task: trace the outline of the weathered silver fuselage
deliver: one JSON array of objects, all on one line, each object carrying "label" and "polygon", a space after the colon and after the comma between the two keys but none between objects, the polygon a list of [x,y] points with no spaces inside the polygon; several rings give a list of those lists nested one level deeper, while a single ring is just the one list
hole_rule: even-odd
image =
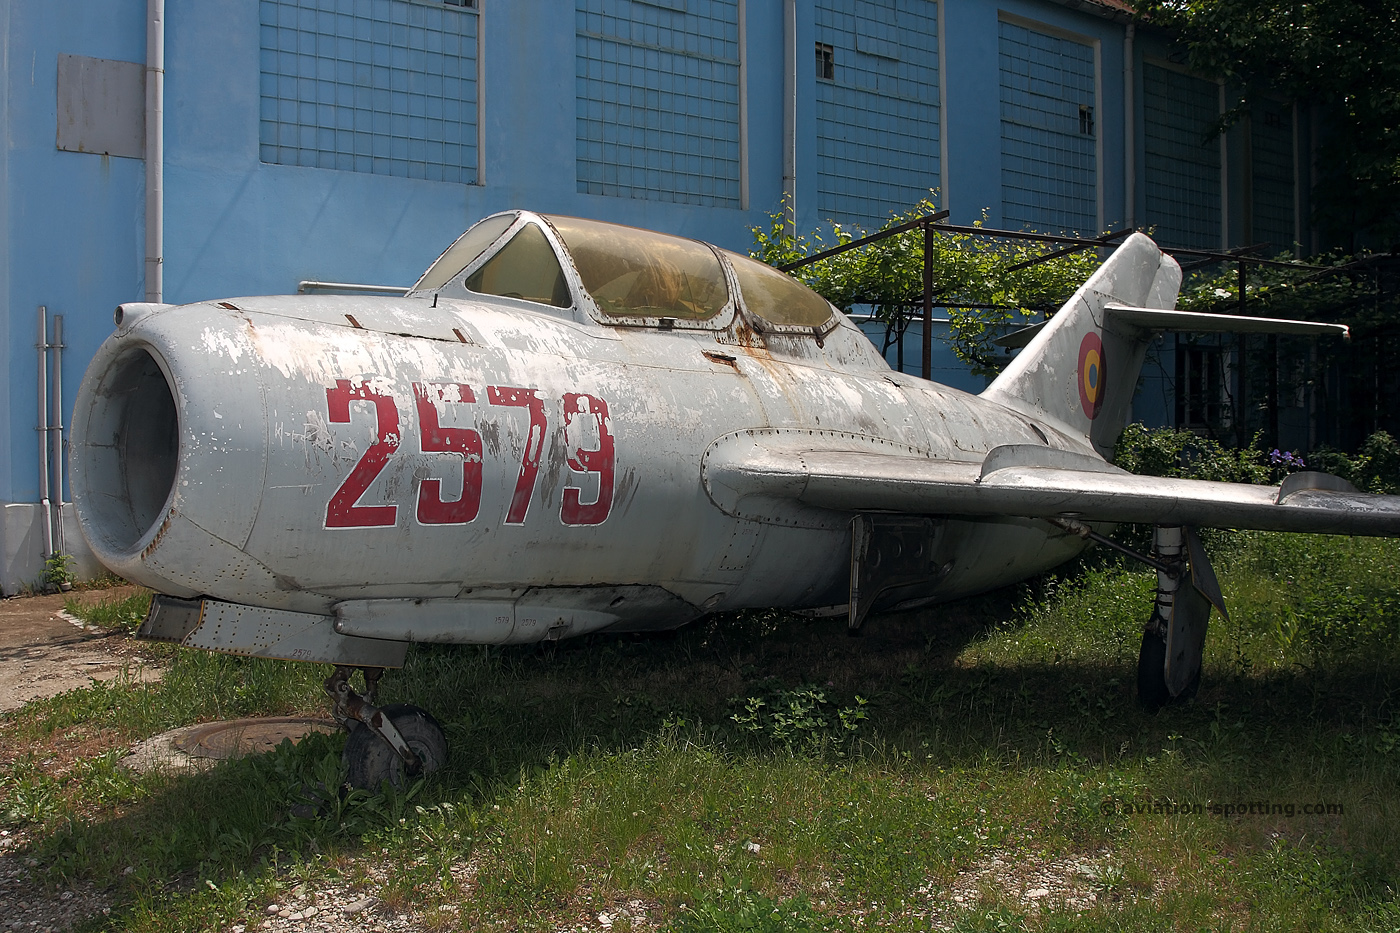
[{"label": "weathered silver fuselage", "polygon": [[[503,642],[567,636],[599,628],[641,629],[677,625],[702,612],[761,606],[809,608],[846,604],[850,581],[852,516],[780,499],[731,501],[705,481],[704,462],[747,436],[811,432],[941,460],[980,463],[993,446],[1028,443],[1093,455],[1087,441],[989,401],[890,370],[865,336],[843,318],[824,334],[759,334],[741,312],[711,331],[619,326],[557,314],[510,299],[287,297],[235,299],[131,314],[94,359],[74,416],[72,474],[85,529],[100,558],[117,573],[165,594],[336,616],[344,633],[382,636],[398,626],[406,640]],[[938,522],[931,565],[940,569],[913,597],[945,599],[1001,586],[1067,560],[1085,543],[1041,523],[1009,518]],[[507,612],[539,604],[544,612]]]}]

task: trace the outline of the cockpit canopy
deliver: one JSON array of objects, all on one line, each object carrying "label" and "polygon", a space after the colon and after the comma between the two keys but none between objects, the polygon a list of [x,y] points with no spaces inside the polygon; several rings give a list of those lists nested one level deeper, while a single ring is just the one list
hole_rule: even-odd
[{"label": "cockpit canopy", "polygon": [[516,212],[492,215],[479,222],[455,241],[410,290],[410,294],[462,297],[489,295],[521,300],[552,309],[584,309],[600,323],[725,327],[732,307],[731,283],[736,281],[743,306],[764,330],[818,332],[833,321],[834,308],[809,288],[761,262],[693,240],[632,227],[570,217]]}]

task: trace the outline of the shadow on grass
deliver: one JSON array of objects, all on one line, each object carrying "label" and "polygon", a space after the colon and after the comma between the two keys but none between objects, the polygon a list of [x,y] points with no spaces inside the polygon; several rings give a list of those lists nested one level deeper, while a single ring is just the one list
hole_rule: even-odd
[{"label": "shadow on grass", "polygon": [[[1223,832],[1221,845],[1263,846],[1269,838],[1304,838],[1346,848],[1371,888],[1396,882],[1395,775],[1400,771],[1399,664],[1373,660],[1256,675],[1209,669],[1197,701],[1148,716],[1133,701],[1134,662],[1003,663],[967,661],[969,643],[987,637],[1011,615],[1013,596],[993,595],[921,612],[878,616],[859,639],[847,637],[845,621],[756,612],[699,623],[677,633],[642,637],[593,636],[546,649],[415,646],[404,669],[385,678],[382,700],[412,702],[430,710],[444,726],[451,746],[448,768],[411,793],[372,796],[310,821],[288,815],[306,789],[337,782],[339,739],[318,739],[204,773],[151,780],[113,807],[94,806],[88,818],[51,822],[35,835],[33,850],[53,877],[88,877],[117,886],[122,900],[143,901],[169,890],[197,891],[202,879],[247,878],[243,893],[321,855],[356,851],[364,838],[392,837],[416,806],[448,801],[488,814],[577,755],[597,760],[626,754],[665,737],[728,759],[729,775],[777,756],[801,756],[829,775],[847,767],[930,788],[927,795],[968,793],[964,808],[1012,794],[1047,794],[1008,810],[1076,806],[1241,802],[1338,804],[1344,817],[1272,817]],[[1088,812],[1066,823],[1065,838],[1087,845],[1119,832],[1107,813]],[[1025,817],[1016,833],[1034,835],[1064,816],[1059,812]]]}]

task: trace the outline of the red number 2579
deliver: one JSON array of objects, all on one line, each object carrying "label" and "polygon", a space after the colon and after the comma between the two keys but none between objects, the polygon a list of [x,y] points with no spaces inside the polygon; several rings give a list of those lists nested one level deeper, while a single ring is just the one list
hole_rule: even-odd
[{"label": "red number 2579", "polygon": [[[476,403],[476,395],[469,386],[449,381],[413,384],[421,452],[457,455],[462,473],[461,494],[456,500],[442,500],[442,479],[426,477],[418,486],[416,516],[421,525],[466,524],[479,516],[483,483],[483,447],[480,432],[473,428],[441,426],[438,413],[440,403]],[[397,520],[397,505],[358,505],[359,500],[402,444],[398,406],[392,396],[375,390],[369,382],[340,379],[326,391],[330,423],[350,423],[352,401],[371,403],[376,419],[376,437],[329,500],[326,513],[326,528],[393,526]],[[597,525],[608,518],[613,500],[615,448],[609,429],[609,410],[605,400],[584,393],[565,393],[562,402],[568,466],[576,472],[598,474],[599,488],[595,502],[583,503],[579,488],[565,487],[559,517],[566,525]],[[538,390],[514,387],[486,386],[486,402],[492,406],[523,408],[528,415],[528,431],[505,524],[523,524],[529,511],[545,441],[547,418]],[[590,449],[576,443],[578,435],[587,435],[596,443]]]}]

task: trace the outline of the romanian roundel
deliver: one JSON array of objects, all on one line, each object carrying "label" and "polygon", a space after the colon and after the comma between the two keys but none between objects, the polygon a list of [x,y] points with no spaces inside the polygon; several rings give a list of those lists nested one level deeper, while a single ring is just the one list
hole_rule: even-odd
[{"label": "romanian roundel", "polygon": [[1097,333],[1091,332],[1084,336],[1079,351],[1078,378],[1079,397],[1085,414],[1091,420],[1097,417],[1102,407],[1106,391],[1106,367],[1103,347],[1101,339]]}]

